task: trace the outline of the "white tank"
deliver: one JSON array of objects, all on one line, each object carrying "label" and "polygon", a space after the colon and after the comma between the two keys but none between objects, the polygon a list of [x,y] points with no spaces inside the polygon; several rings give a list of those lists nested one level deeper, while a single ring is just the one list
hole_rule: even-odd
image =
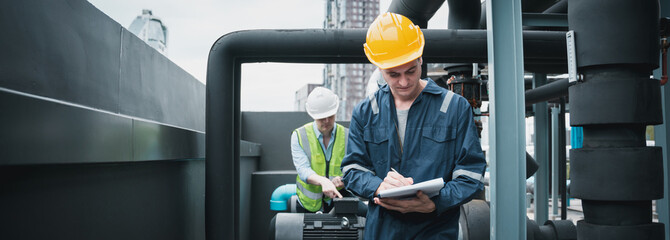
[{"label": "white tank", "polygon": [[137,36],[149,45],[163,54],[167,56],[167,44],[168,32],[167,28],[160,19],[152,15],[152,11],[147,9],[143,9],[141,15],[137,16],[135,20],[130,24],[129,31]]}]

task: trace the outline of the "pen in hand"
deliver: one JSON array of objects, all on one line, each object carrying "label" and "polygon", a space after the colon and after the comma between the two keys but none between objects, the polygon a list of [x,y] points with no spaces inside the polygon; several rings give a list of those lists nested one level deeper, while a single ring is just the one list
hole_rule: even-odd
[{"label": "pen in hand", "polygon": [[[402,182],[406,185],[412,185],[413,183],[413,179],[411,178],[406,178],[402,180],[400,181]],[[398,171],[391,167],[390,169],[395,173],[397,173],[399,175],[403,176],[403,179],[404,177],[404,176],[398,172]],[[409,179],[409,181],[406,180]]]}]

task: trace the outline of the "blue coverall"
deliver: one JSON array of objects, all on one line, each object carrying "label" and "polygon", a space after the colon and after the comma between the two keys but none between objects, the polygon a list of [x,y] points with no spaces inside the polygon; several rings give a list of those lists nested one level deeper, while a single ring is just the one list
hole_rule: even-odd
[{"label": "blue coverall", "polygon": [[[402,154],[396,126],[397,118],[394,102],[389,87],[385,86],[358,104],[354,110],[350,124],[349,143],[346,154],[341,165],[346,188],[359,196],[370,199],[365,228],[365,239],[457,239],[460,205],[470,201],[476,192],[483,190],[482,178],[486,165],[469,103],[462,97],[439,86],[429,78],[428,83],[410,107],[407,122]],[[446,183],[438,195],[431,198],[437,209],[431,213],[402,213],[381,207],[372,201],[374,193],[392,167],[405,177],[412,177],[415,183],[442,177]]]}]

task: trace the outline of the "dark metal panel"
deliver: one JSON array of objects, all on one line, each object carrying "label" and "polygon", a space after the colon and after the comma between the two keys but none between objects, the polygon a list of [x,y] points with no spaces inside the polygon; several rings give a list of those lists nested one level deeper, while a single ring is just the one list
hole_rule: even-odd
[{"label": "dark metal panel", "polygon": [[[185,199],[185,205],[183,205],[185,234],[183,239],[188,239],[205,240],[205,163],[204,159],[198,159],[193,161],[173,161],[165,162],[165,164],[171,163],[177,165],[181,169],[178,176],[182,177],[177,181],[182,181],[183,183],[179,185],[182,189],[183,193],[174,193],[175,198],[180,198]],[[168,175],[173,174],[167,170],[164,174]]]},{"label": "dark metal panel", "polygon": [[205,134],[201,132],[197,132],[179,128],[133,119],[133,160],[137,161],[160,160],[205,158]]},{"label": "dark metal panel", "polygon": [[[0,165],[47,164],[119,162],[179,159],[203,159],[205,155],[205,133],[134,119],[120,115],[60,101],[0,88],[0,130],[3,134],[0,141],[3,151],[0,151]],[[260,146],[247,142],[248,154],[258,154]]]},{"label": "dark metal panel", "polygon": [[[239,180],[240,188],[238,197],[240,211],[239,215],[240,229],[240,235],[239,239],[247,239],[252,240],[249,236],[251,226],[254,226],[254,230],[257,231],[256,216],[251,215],[251,208],[260,208],[269,211],[265,205],[252,205],[253,202],[251,196],[253,190],[252,187],[252,173],[256,171],[259,160],[258,156],[253,157],[249,156],[241,156],[240,159],[240,182]],[[241,146],[245,145],[243,140]]]},{"label": "dark metal panel", "polygon": [[0,87],[16,90],[116,112],[118,108],[118,93],[120,33],[121,26],[86,1],[47,1],[28,0],[24,1],[3,1],[0,11],[0,28],[2,32],[0,39],[0,46],[5,46],[0,57]]},{"label": "dark metal panel", "polygon": [[164,112],[159,98],[154,98],[154,94],[158,94],[162,85],[170,85],[166,83],[168,76],[168,68],[167,61],[162,54],[152,49],[148,45],[141,41],[133,34],[123,29],[121,57],[121,66],[120,70],[121,78],[119,84],[119,92],[121,113],[126,115],[143,117],[151,120],[160,121],[164,118],[163,113]]},{"label": "dark metal panel", "polygon": [[[241,138],[248,141],[259,143],[263,146],[260,161],[258,167],[258,171],[283,170],[295,170],[292,160],[290,148],[290,137],[293,130],[313,120],[306,112],[243,112],[241,126]],[[267,120],[272,118],[272,122]]]},{"label": "dark metal panel", "polygon": [[128,161],[132,158],[132,124],[131,119],[112,114],[56,102],[52,100],[23,94],[0,88],[0,131],[2,135],[0,142],[1,149],[0,154],[0,165],[71,163]]},{"label": "dark metal panel", "polygon": [[160,94],[155,94],[154,97],[160,99],[165,113],[165,117],[161,122],[179,126],[204,132],[205,130],[205,85],[194,77],[168,59],[168,82],[161,81],[161,79],[155,79],[161,87],[156,90],[160,90]]},{"label": "dark metal panel", "polygon": [[119,91],[120,100],[120,113],[152,120],[200,131],[204,131],[204,106],[205,98],[204,85],[174,64],[163,55],[149,46],[127,30],[122,29],[122,42]]},{"label": "dark metal panel", "polygon": [[242,140],[241,142],[240,140],[240,156],[243,157],[260,157],[261,155],[261,144],[246,141]]},{"label": "dark metal panel", "polygon": [[204,115],[205,89],[203,84],[190,75],[86,1],[39,1],[29,0],[4,2],[0,10],[0,28],[4,30],[0,41],[0,45],[12,47],[5,48],[0,56],[0,87],[66,101],[112,112],[135,116],[204,132]]},{"label": "dark metal panel", "polygon": [[101,164],[34,165],[30,166],[0,166],[0,219],[0,239],[139,239],[204,239],[204,161],[165,161]]}]

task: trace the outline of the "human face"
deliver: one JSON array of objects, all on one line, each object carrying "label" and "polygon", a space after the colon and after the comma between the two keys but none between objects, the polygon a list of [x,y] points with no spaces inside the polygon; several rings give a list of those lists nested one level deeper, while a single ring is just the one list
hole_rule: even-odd
[{"label": "human face", "polygon": [[380,70],[390,88],[394,97],[397,99],[406,100],[413,100],[421,92],[422,88],[420,82],[422,58],[418,58],[405,64],[392,68]]},{"label": "human face", "polygon": [[335,115],[332,116],[320,119],[316,119],[317,127],[321,134],[328,136],[331,134],[332,130],[334,127]]}]

